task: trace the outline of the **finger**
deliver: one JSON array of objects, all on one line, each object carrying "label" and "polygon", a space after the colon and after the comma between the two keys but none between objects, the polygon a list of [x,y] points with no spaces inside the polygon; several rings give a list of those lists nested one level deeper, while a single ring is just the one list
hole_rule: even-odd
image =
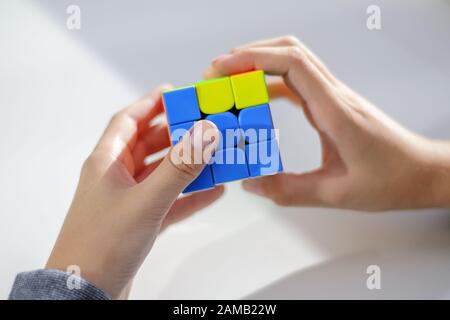
[{"label": "finger", "polygon": [[250,48],[239,51],[233,54],[223,56],[213,62],[213,67],[222,74],[231,74],[245,72],[250,70],[261,69],[270,74],[284,77],[291,89],[302,97],[307,103],[318,99],[322,100],[324,95],[330,90],[328,81],[323,76],[310,61],[306,57],[304,53],[296,47],[271,47],[269,48]]},{"label": "finger", "polygon": [[145,158],[150,155],[158,152],[170,146],[171,142],[168,133],[167,128],[165,123],[159,123],[150,127],[144,132],[138,136],[138,140],[133,149],[132,152],[136,174],[139,174],[142,169],[145,165]]},{"label": "finger", "polygon": [[[163,91],[173,88],[170,84],[163,84],[147,93],[137,101],[128,107],[123,110],[126,113],[136,121],[138,125],[139,130],[143,129],[144,131],[148,126],[149,122],[164,111],[161,95]],[[150,108],[147,106],[153,106]]]},{"label": "finger", "polygon": [[158,123],[149,128],[146,132],[139,137],[139,140],[143,141],[147,147],[148,153],[154,153],[159,151],[170,146],[171,143],[167,125],[166,123]]},{"label": "finger", "polygon": [[[160,208],[164,207],[169,208],[178,196],[201,172],[205,166],[210,160],[215,149],[219,141],[219,132],[216,125],[209,121],[203,120],[195,123],[193,127],[185,134],[179,143],[172,147],[159,166],[144,180],[136,186],[137,190],[136,195],[139,203],[153,203],[150,199],[159,204]],[[165,213],[162,209],[159,211]]]},{"label": "finger", "polygon": [[305,106],[306,104],[302,97],[296,94],[287,86],[282,78],[278,77],[272,77],[267,80],[267,86],[270,98],[272,100],[283,98],[287,99],[293,103],[300,106]]},{"label": "finger", "polygon": [[163,85],[145,95],[139,100],[128,107],[120,111],[114,115],[104,132],[96,148],[97,149],[103,149],[112,150],[119,155],[127,146],[131,151],[137,139],[137,133],[139,129],[148,126],[148,122],[156,116],[161,113],[163,109],[161,97],[162,91],[168,88],[168,85]]},{"label": "finger", "polygon": [[190,216],[194,213],[208,206],[214,202],[222,196],[224,192],[224,186],[218,186],[213,189],[201,192],[195,193],[191,195],[187,196],[176,201],[165,218],[163,222],[161,230],[172,224],[180,221]]},{"label": "finger", "polygon": [[311,173],[299,174],[291,174],[283,173],[275,175],[262,177],[243,181],[243,188],[247,191],[266,198],[270,199],[279,205],[286,206],[324,206],[320,192],[323,181],[321,171],[316,171]]},{"label": "finger", "polygon": [[252,42],[238,47],[232,50],[231,52],[235,53],[240,50],[248,48],[267,47],[281,47],[296,46],[300,48],[306,55],[316,67],[325,77],[329,81],[333,84],[337,84],[338,80],[334,76],[317,56],[297,38],[291,35],[268,39]]},{"label": "finger", "polygon": [[231,50],[231,52],[233,52],[247,48],[254,47],[273,47],[280,46],[284,47],[287,46],[294,46],[299,44],[300,42],[296,37],[288,35],[288,36],[275,37],[273,38],[259,40],[247,43],[237,47]]}]

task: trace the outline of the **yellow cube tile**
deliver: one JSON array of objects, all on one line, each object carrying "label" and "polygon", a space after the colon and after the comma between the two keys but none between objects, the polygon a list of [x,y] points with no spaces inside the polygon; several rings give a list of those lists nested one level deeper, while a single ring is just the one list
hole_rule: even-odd
[{"label": "yellow cube tile", "polygon": [[208,114],[215,114],[224,112],[230,110],[234,105],[234,100],[233,91],[231,86],[230,77],[222,77],[224,78],[219,78],[207,80],[199,82],[195,84],[200,109],[203,113]]},{"label": "yellow cube tile", "polygon": [[235,104],[237,109],[242,109],[248,107],[267,103],[269,102],[269,98],[264,76],[264,71],[260,70],[234,75],[230,77],[231,82],[234,95]]}]

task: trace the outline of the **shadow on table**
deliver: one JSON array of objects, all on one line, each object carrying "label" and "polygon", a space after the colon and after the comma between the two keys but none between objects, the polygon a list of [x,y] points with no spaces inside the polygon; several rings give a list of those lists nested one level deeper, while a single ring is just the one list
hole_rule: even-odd
[{"label": "shadow on table", "polygon": [[[450,266],[450,256],[447,251],[450,246],[450,215],[448,210],[428,210],[374,214],[321,209],[284,209],[274,207],[274,214],[244,228],[228,236],[199,248],[182,261],[174,276],[162,292],[163,298],[191,298],[195,299],[214,298],[236,298],[227,293],[261,286],[261,279],[271,283],[251,293],[243,293],[243,297],[251,299],[361,298],[365,299],[388,298],[441,298],[450,288],[450,276],[446,277]],[[370,264],[380,266],[382,275],[382,290],[371,291],[366,288],[367,268]],[[308,258],[311,252],[321,255],[320,259]],[[210,292],[212,282],[217,291]]]},{"label": "shadow on table", "polygon": [[[375,299],[435,299],[450,298],[450,277],[441,277],[448,273],[450,266],[450,258],[448,254],[448,249],[424,248],[423,249],[410,252],[393,252],[387,255],[381,255],[374,252],[369,252],[335,258],[307,269],[297,271],[270,284],[243,298],[245,299]],[[366,283],[371,274],[366,273],[366,267],[375,264],[380,267],[380,280],[381,288],[369,290]]]}]

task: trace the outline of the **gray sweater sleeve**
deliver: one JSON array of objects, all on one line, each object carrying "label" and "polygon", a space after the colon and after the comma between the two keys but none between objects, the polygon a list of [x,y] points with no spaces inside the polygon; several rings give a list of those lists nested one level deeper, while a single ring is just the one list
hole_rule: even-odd
[{"label": "gray sweater sleeve", "polygon": [[11,300],[98,300],[107,300],[111,298],[107,294],[90,283],[86,280],[70,273],[58,270],[44,269],[33,271],[20,273],[16,276],[9,298]]}]

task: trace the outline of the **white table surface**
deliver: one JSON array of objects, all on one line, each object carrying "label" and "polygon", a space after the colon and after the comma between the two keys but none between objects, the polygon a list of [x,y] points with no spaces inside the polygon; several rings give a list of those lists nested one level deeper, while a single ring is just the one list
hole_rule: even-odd
[{"label": "white table surface", "polygon": [[[0,298],[6,298],[15,274],[20,271],[40,268],[44,265],[72,198],[81,164],[94,145],[112,113],[163,81],[183,86],[200,79],[203,70],[214,56],[244,42],[288,33],[297,35],[323,59],[332,71],[408,128],[432,137],[450,138],[450,1],[295,1],[160,1],[29,1],[3,0],[0,4],[0,192]],[[229,186],[225,197],[194,217],[171,228],[159,238],[137,277],[132,294],[133,298],[390,298],[450,298],[450,211],[442,209],[369,214],[340,210],[278,207],[269,202],[243,192],[238,182]],[[278,101],[272,103],[275,124],[281,128],[283,161],[287,170],[300,172],[318,166],[320,156],[318,140],[298,109]],[[66,27],[66,6],[75,2],[81,7],[82,19],[81,31],[69,31]],[[379,4],[382,15],[382,31],[369,31],[366,27],[366,9],[369,4]],[[382,290],[366,289],[366,267],[373,264],[380,265],[382,273]]]}]

